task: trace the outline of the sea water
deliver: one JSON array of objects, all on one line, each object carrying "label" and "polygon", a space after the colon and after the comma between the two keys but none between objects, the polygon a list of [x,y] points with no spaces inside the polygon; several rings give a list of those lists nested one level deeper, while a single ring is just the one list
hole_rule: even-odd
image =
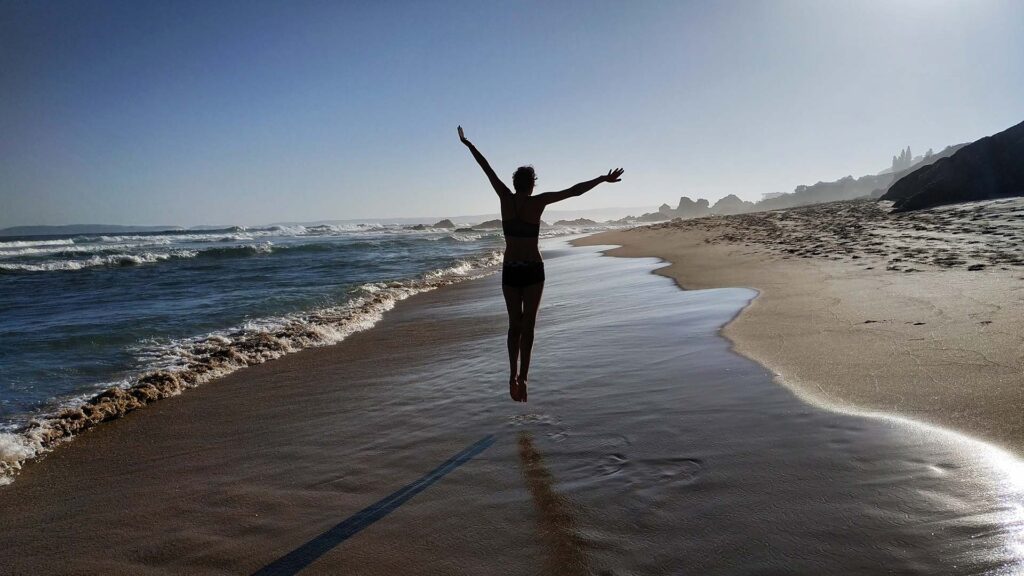
[{"label": "sea water", "polygon": [[[407,226],[364,223],[347,225],[287,226],[125,234],[0,238],[0,464],[10,464],[34,454],[48,442],[77,432],[83,420],[104,421],[132,408],[133,397],[119,397],[84,415],[70,412],[105,390],[129,390],[149,381],[156,388],[136,397],[146,401],[172,394],[243,367],[305,348],[336,343],[355,331],[370,327],[396,302],[412,294],[488,272],[501,261],[502,240],[500,230],[446,229],[417,230]],[[54,418],[64,412],[67,417],[59,430],[54,429]],[[557,228],[546,232],[546,236],[577,231]]]}]

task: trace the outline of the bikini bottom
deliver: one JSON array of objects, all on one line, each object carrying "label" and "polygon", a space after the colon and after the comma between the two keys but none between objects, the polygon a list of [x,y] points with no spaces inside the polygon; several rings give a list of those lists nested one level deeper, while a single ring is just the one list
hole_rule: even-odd
[{"label": "bikini bottom", "polygon": [[505,261],[502,268],[502,285],[513,287],[524,287],[539,283],[543,283],[545,279],[544,265],[543,261]]}]

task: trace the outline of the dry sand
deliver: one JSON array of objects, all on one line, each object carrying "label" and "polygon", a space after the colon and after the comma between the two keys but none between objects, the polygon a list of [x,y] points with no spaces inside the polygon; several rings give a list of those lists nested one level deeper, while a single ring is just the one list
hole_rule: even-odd
[{"label": "dry sand", "polygon": [[682,288],[751,287],[761,291],[757,300],[723,330],[738,351],[772,369],[779,381],[812,402],[859,411],[894,413],[948,427],[1000,445],[1020,454],[1024,453],[1024,246],[1024,198],[957,205],[891,216],[886,205],[863,201],[833,203],[773,212],[683,220],[587,237],[576,242],[582,245],[618,244],[609,254],[616,256],[656,256],[672,263],[657,272],[675,279]]}]

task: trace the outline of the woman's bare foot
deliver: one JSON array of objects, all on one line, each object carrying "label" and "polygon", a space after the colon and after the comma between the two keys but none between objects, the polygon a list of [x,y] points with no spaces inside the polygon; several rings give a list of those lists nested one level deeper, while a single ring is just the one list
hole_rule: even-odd
[{"label": "woman's bare foot", "polygon": [[520,401],[519,387],[518,380],[516,376],[511,376],[509,383],[509,387],[510,397],[515,401]]},{"label": "woman's bare foot", "polygon": [[524,375],[519,375],[517,379],[519,390],[518,398],[517,401],[526,403],[528,398],[527,381],[527,377]]}]

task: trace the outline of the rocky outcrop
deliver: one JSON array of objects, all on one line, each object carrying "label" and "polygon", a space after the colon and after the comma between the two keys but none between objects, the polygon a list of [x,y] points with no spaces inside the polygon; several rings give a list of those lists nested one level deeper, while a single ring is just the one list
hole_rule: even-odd
[{"label": "rocky outcrop", "polygon": [[502,227],[502,223],[500,219],[496,219],[492,220],[489,220],[473,226],[473,228],[486,230],[493,229],[499,229]]},{"label": "rocky outcrop", "polygon": [[914,161],[914,157],[909,145],[907,148],[900,151],[900,155],[892,157],[892,163],[891,172],[897,172],[911,167]]},{"label": "rocky outcrop", "polygon": [[701,198],[695,201],[683,195],[680,199],[674,215],[675,217],[684,218],[692,218],[701,217],[709,214],[710,210],[710,206],[708,200]]},{"label": "rocky outcrop", "polygon": [[574,220],[559,220],[554,223],[554,226],[594,226],[598,224],[597,222],[589,219],[583,218],[579,218]]},{"label": "rocky outcrop", "polygon": [[1024,195],[1024,121],[1002,132],[981,139],[966,146],[947,158],[941,159],[930,165],[917,169],[895,182],[880,199],[894,201],[894,211],[901,212],[955,203]]},{"label": "rocky outcrop", "polygon": [[717,201],[711,208],[711,213],[722,215],[737,214],[749,212],[755,209],[754,203],[742,200],[734,194],[730,194]]},{"label": "rocky outcrop", "polygon": [[681,197],[676,208],[672,209],[666,204],[661,206],[658,212],[643,215],[638,220],[652,222],[677,218],[686,219],[717,215],[727,215],[779,209],[862,198],[878,198],[895,182],[914,171],[955,154],[969,144],[960,144],[947,147],[937,154],[930,150],[922,157],[914,158],[909,148],[902,150],[895,160],[893,167],[878,174],[865,175],[859,178],[848,176],[829,182],[820,181],[815,184],[797,186],[792,193],[778,193],[767,195],[760,201],[753,203],[741,200],[733,194],[718,201],[713,207],[703,198],[695,200],[685,196]]},{"label": "rocky outcrop", "polygon": [[449,219],[444,219],[432,225],[422,224],[418,224],[406,227],[406,229],[413,230],[422,231],[434,229],[454,229],[458,227]]},{"label": "rocky outcrop", "polygon": [[669,220],[673,218],[671,217],[659,211],[659,212],[646,213],[635,219],[638,222],[659,222]]}]

